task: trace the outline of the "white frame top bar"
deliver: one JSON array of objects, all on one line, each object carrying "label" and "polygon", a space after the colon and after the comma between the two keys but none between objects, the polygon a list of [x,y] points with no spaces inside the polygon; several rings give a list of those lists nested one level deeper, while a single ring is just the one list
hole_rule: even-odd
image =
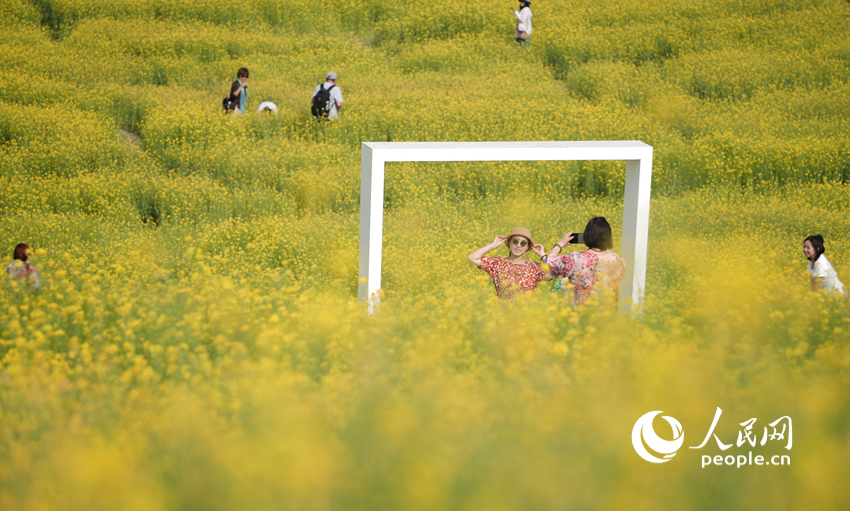
[{"label": "white frame top bar", "polygon": [[469,161],[534,161],[621,160],[634,159],[637,150],[648,150],[651,155],[652,147],[640,141],[558,141],[554,142],[363,142],[361,147],[368,147],[373,151],[379,151],[385,162]]},{"label": "white frame top bar", "polygon": [[490,161],[568,161],[591,160],[621,160],[626,162],[622,246],[620,255],[626,262],[626,275],[620,287],[620,310],[628,310],[642,301],[645,284],[646,261],[653,147],[639,141],[556,141],[552,142],[363,142],[361,146],[361,212],[360,235],[359,295],[362,300],[369,299],[373,305],[377,300],[377,292],[381,287],[382,243],[385,162]]}]

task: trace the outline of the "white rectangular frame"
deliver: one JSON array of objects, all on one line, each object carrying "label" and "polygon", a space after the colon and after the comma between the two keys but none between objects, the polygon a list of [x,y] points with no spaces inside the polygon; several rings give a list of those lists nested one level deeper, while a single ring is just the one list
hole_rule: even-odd
[{"label": "white rectangular frame", "polygon": [[641,305],[645,286],[653,147],[639,141],[555,141],[551,142],[363,142],[361,146],[361,201],[360,224],[359,294],[361,300],[369,299],[373,306],[378,300],[377,293],[381,288],[385,166],[386,162],[522,161],[566,161],[609,160],[626,161],[626,168],[621,255],[626,263],[626,275],[620,286],[619,307],[621,311],[629,311],[633,305]]}]

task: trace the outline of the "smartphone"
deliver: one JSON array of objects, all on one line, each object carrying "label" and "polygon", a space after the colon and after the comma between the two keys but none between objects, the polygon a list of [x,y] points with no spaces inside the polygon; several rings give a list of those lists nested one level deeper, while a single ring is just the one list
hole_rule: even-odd
[{"label": "smartphone", "polygon": [[583,233],[573,233],[571,238],[570,241],[571,244],[584,244]]}]

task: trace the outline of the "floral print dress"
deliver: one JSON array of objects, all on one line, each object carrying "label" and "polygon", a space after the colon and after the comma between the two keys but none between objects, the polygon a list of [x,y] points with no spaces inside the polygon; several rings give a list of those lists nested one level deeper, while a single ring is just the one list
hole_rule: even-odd
[{"label": "floral print dress", "polygon": [[26,261],[16,260],[7,266],[7,280],[8,286],[12,289],[30,288],[37,289],[41,287],[41,280],[35,267]]},{"label": "floral print dress", "polygon": [[540,264],[525,260],[520,264],[512,264],[508,258],[502,257],[482,257],[480,269],[490,275],[499,298],[508,299],[512,298],[517,294],[527,292],[533,292],[546,273],[541,268]]},{"label": "floral print dress", "polygon": [[593,251],[575,251],[552,258],[547,258],[543,261],[549,263],[551,275],[567,278],[574,287],[575,293],[573,300],[574,304],[581,304],[585,302],[592,292],[597,280],[597,271],[598,257]]},{"label": "floral print dress", "polygon": [[602,287],[608,291],[612,292],[615,296],[619,294],[619,286],[625,275],[626,269],[624,260],[618,254],[612,254],[616,257],[616,261],[607,261],[600,258],[597,267],[597,277],[598,281],[601,286],[597,286],[597,290]]}]

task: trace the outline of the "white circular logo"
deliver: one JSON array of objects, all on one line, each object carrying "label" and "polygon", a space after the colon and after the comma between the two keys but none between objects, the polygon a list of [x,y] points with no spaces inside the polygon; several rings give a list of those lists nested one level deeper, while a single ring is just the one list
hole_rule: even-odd
[{"label": "white circular logo", "polygon": [[[684,439],[684,433],[681,424],[674,418],[667,416],[662,416],[670,425],[673,431],[673,435],[674,439],[670,441],[660,438],[654,431],[652,424],[653,419],[663,411],[654,411],[645,414],[638,419],[634,426],[632,433],[632,439],[633,445],[637,453],[645,460],[654,463],[663,463],[668,461],[675,456],[676,451],[682,446]],[[664,456],[658,457],[651,453],[644,445],[644,444],[657,453]]]}]

